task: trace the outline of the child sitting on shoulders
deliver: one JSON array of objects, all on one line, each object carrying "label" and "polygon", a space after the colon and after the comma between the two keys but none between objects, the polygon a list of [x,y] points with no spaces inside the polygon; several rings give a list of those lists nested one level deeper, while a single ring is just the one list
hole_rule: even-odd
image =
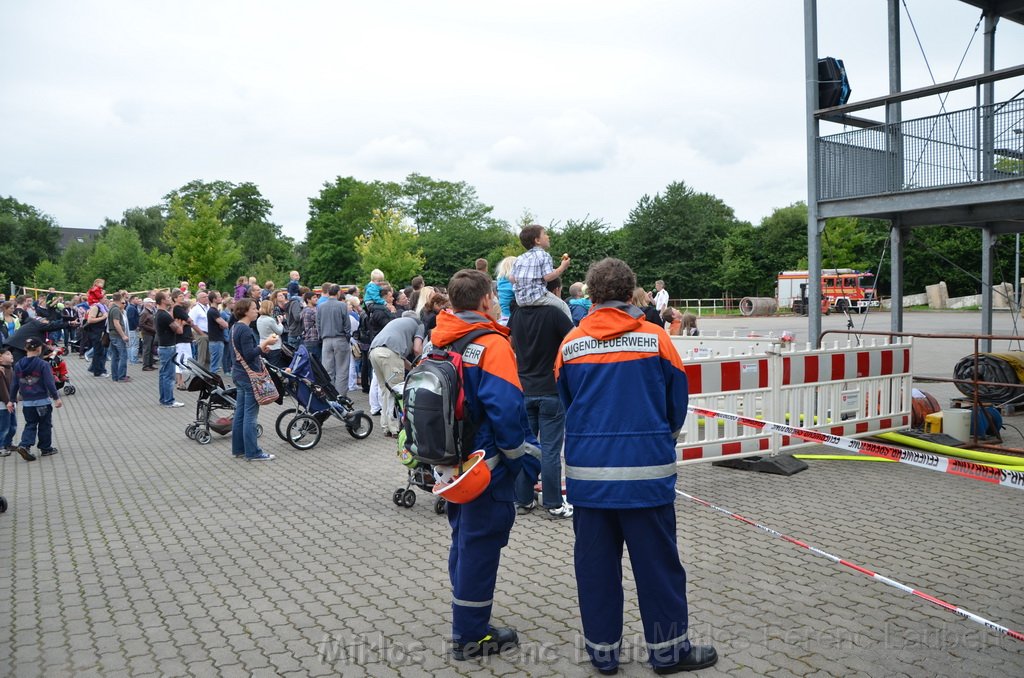
[{"label": "child sitting on shoulders", "polygon": [[560,266],[554,269],[551,257],[546,250],[550,247],[550,237],[542,226],[534,224],[523,228],[520,234],[520,241],[527,251],[516,259],[512,272],[513,289],[518,306],[550,305],[561,308],[571,320],[571,314],[566,303],[546,289],[546,283],[560,276],[569,267],[570,261],[568,254],[563,254]]}]

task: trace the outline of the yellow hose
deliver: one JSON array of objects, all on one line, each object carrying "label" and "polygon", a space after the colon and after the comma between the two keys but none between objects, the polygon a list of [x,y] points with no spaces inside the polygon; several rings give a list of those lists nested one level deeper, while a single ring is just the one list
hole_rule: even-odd
[{"label": "yellow hose", "polygon": [[896,463],[896,460],[887,458],[862,455],[830,455],[824,454],[820,455],[810,454],[792,454],[793,457],[799,459],[822,460],[839,460],[858,461],[881,462],[889,462]]},{"label": "yellow hose", "polygon": [[992,453],[964,449],[921,440],[916,438],[895,433],[884,433],[877,436],[877,437],[894,443],[949,456],[976,461],[1000,468],[1008,467],[1019,470],[1024,464],[1024,458]]}]

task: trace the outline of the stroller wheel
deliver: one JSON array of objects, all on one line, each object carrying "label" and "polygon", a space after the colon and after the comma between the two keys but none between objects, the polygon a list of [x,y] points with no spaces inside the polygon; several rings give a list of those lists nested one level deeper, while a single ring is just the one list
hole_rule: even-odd
[{"label": "stroller wheel", "polygon": [[261,424],[257,424],[256,429],[256,437],[258,438],[262,437],[264,430],[263,431],[263,426]]},{"label": "stroller wheel", "polygon": [[346,424],[347,429],[351,436],[356,439],[365,439],[373,432],[373,423],[372,418],[365,414],[360,412],[358,415],[350,417]]},{"label": "stroller wheel", "polygon": [[70,384],[66,384],[63,388],[64,395],[72,395],[76,393],[76,389],[74,385]]},{"label": "stroller wheel", "polygon": [[319,423],[315,417],[308,415],[300,415],[291,420],[287,427],[286,433],[288,442],[297,449],[302,450],[310,449],[319,443],[322,433],[322,429]]},{"label": "stroller wheel", "polygon": [[193,423],[186,426],[185,429],[185,435],[190,439],[195,439],[198,428],[197,425]]},{"label": "stroller wheel", "polygon": [[396,506],[401,506],[403,502],[403,496],[406,488],[401,488],[396,489],[394,493],[392,498],[393,502]]},{"label": "stroller wheel", "polygon": [[297,412],[295,408],[285,408],[276,419],[275,428],[278,436],[283,440],[287,441],[288,439],[286,432],[287,424],[286,420],[295,417]]},{"label": "stroller wheel", "polygon": [[403,505],[407,508],[411,508],[416,502],[416,493],[411,489],[406,489],[403,494]]},{"label": "stroller wheel", "polygon": [[6,499],[4,497],[0,496],[0,513],[2,513],[6,512],[8,508],[8,504]]},{"label": "stroller wheel", "polygon": [[436,514],[441,515],[445,514],[446,510],[447,501],[442,497],[438,497],[434,504],[434,510]]},{"label": "stroller wheel", "polygon": [[198,429],[195,435],[195,440],[201,445],[206,445],[210,443],[212,439],[212,436],[208,430],[204,429]]}]

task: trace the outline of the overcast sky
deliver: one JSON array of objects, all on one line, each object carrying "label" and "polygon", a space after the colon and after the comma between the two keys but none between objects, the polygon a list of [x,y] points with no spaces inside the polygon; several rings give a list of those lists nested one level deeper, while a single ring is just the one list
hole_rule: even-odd
[{"label": "overcast sky", "polygon": [[[289,236],[304,239],[309,199],[336,176],[399,181],[411,172],[472,184],[497,217],[513,221],[527,208],[543,223],[591,215],[619,228],[642,195],[656,193],[675,180],[715,195],[753,224],[780,207],[806,198],[802,2],[798,0],[691,0],[458,2],[448,1],[323,2],[6,0],[0,6],[0,195],[10,195],[53,216],[61,226],[95,228],[130,207],[158,204],[164,194],[193,179],[254,182],[274,206],[272,217]],[[886,94],[885,1],[819,1],[819,53],[844,58],[856,100]],[[974,30],[980,11],[955,0],[906,0],[937,81],[951,80]],[[1024,27],[1003,21],[997,35],[997,68],[1024,63]],[[931,83],[904,14],[904,89]],[[980,73],[982,36],[979,30],[959,76]],[[1024,86],[1019,79],[997,91],[997,101],[1006,100]],[[909,112],[926,116],[940,112],[934,97]],[[947,102],[948,110],[973,106],[973,92]]]}]

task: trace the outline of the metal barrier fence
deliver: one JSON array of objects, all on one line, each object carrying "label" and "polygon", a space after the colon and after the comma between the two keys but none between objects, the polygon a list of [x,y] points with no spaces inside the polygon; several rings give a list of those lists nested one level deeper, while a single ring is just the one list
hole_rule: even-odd
[{"label": "metal barrier fence", "polygon": [[817,140],[817,154],[819,166],[819,198],[823,200],[908,191],[916,189],[957,185],[1024,176],[1024,100],[1016,99],[1005,102],[904,121],[897,124],[859,129],[822,137]]},{"label": "metal barrier fence", "polygon": [[[819,349],[798,348],[769,340],[749,353],[737,355],[736,345],[714,355],[714,338],[673,337],[673,342],[683,359],[689,383],[691,405],[744,416],[788,423],[835,436],[854,436],[898,430],[909,426],[912,406],[911,341],[892,343],[885,341],[859,346],[851,341]],[[735,421],[689,416],[678,446],[680,463],[706,461],[723,457],[738,458],[793,449],[813,443],[740,425]],[[700,339],[703,343],[696,352],[690,344]]]}]

